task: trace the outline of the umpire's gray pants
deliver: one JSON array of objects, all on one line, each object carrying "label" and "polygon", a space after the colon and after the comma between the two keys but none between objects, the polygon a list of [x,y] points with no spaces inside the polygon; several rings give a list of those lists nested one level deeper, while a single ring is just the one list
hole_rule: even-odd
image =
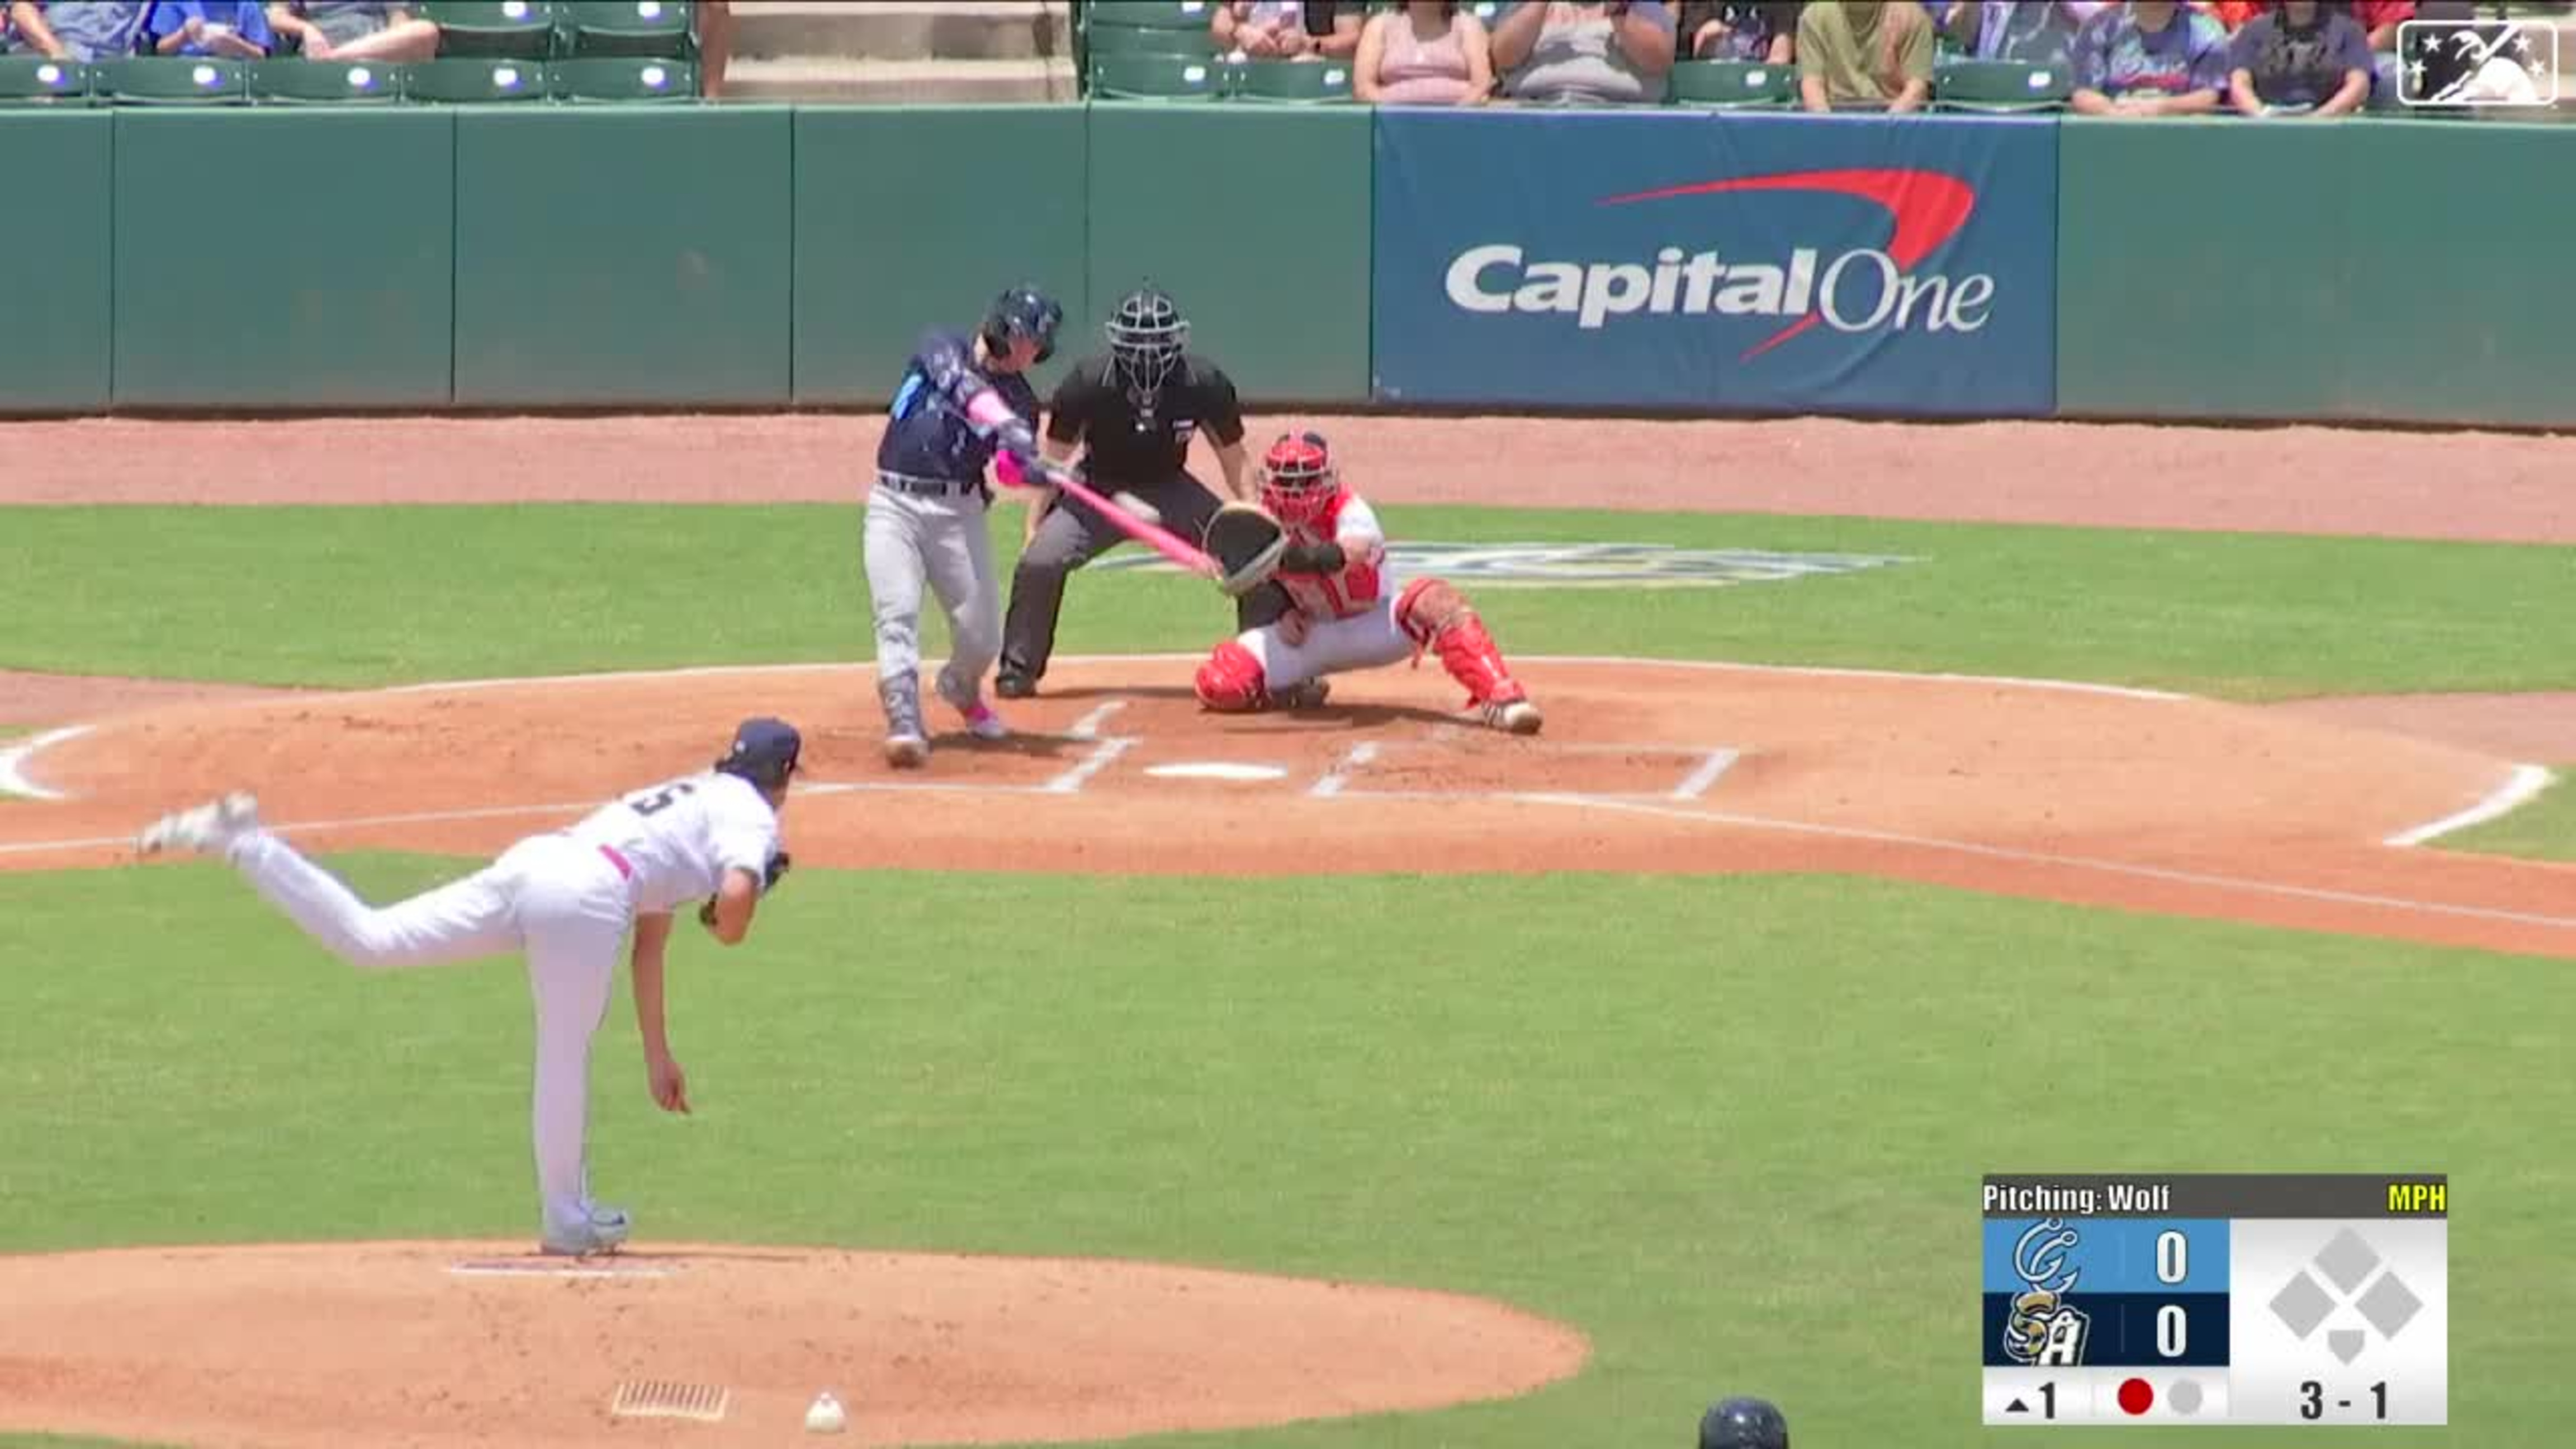
[{"label": "umpire's gray pants", "polygon": [[864,526],[864,562],[872,603],[878,678],[882,682],[915,680],[920,664],[919,624],[925,575],[943,610],[951,633],[951,656],[937,678],[942,696],[954,700],[973,700],[1000,649],[1001,605],[986,523],[987,504],[979,491],[937,498],[900,492],[881,484],[871,490]]},{"label": "umpire's gray pants", "polygon": [[[1015,567],[1001,659],[1001,673],[1035,682],[1044,676],[1053,651],[1067,574],[1130,538],[1084,502],[1060,493],[1053,501]],[[1157,510],[1164,528],[1194,545],[1201,543],[1221,500],[1186,470],[1162,480],[1143,484],[1090,482],[1093,490],[1107,496],[1117,491],[1131,492]]]}]

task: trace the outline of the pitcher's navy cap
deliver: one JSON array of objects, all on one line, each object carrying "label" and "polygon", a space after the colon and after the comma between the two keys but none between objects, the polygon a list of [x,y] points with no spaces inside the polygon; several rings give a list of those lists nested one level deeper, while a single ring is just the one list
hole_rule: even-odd
[{"label": "pitcher's navy cap", "polygon": [[779,784],[796,770],[801,752],[801,737],[795,728],[783,720],[769,717],[757,717],[744,720],[739,726],[727,755],[714,766],[719,771],[736,774],[760,784]]}]

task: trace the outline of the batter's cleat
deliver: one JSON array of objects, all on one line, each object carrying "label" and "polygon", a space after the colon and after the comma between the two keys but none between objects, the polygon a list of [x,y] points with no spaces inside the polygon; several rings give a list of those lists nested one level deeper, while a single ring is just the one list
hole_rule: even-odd
[{"label": "batter's cleat", "polygon": [[1329,697],[1330,685],[1328,680],[1317,678],[1282,687],[1272,693],[1271,700],[1274,708],[1285,710],[1309,710],[1322,707]]},{"label": "batter's cleat", "polygon": [[233,792],[213,802],[162,817],[141,833],[136,847],[145,857],[175,850],[207,854],[224,852],[239,836],[260,829],[255,797],[245,792]]},{"label": "batter's cleat", "polygon": [[1490,727],[1515,735],[1533,735],[1539,733],[1543,721],[1538,706],[1526,699],[1486,703],[1480,709],[1480,717]]},{"label": "batter's cleat", "polygon": [[927,739],[915,734],[895,734],[889,736],[884,743],[884,754],[888,763],[898,768],[917,768],[926,763],[929,753]]},{"label": "batter's cleat", "polygon": [[1034,697],[1037,692],[1035,681],[1027,676],[1006,672],[997,676],[995,682],[995,692],[1005,699],[1024,699]]},{"label": "batter's cleat", "polygon": [[996,741],[1008,738],[1011,732],[1003,720],[979,698],[970,696],[962,700],[947,689],[944,684],[936,686],[941,698],[958,711],[970,733],[979,740]]},{"label": "batter's cleat", "polygon": [[626,1242],[632,1222],[625,1210],[606,1207],[592,1207],[585,1222],[564,1227],[548,1226],[541,1239],[541,1253],[551,1256],[584,1257],[613,1252]]}]

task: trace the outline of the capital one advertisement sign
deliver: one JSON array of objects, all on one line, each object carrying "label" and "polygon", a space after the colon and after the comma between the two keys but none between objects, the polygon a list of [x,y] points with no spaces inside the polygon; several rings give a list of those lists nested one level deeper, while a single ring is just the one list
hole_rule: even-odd
[{"label": "capital one advertisement sign", "polygon": [[1716,114],[1680,110],[1459,112],[1389,109],[1377,115],[1372,353],[1376,397],[1394,403],[1726,411],[2042,416],[2054,409],[2056,130],[2047,120]]}]

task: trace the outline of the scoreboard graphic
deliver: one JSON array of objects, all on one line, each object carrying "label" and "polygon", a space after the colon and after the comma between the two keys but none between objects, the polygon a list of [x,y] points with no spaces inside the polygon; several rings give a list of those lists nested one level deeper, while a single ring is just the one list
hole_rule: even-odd
[{"label": "scoreboard graphic", "polygon": [[2443,1425],[2447,1423],[2447,1174],[2372,1175],[1989,1175],[1983,1180],[1981,1323],[1984,1424]]}]

